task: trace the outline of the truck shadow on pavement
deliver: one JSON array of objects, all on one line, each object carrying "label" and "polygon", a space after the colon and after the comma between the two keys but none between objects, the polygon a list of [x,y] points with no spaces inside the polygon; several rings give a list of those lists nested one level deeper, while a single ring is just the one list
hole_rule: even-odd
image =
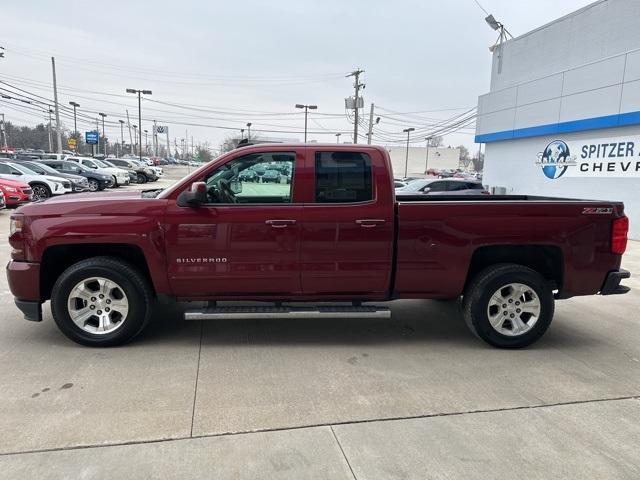
[{"label": "truck shadow on pavement", "polygon": [[[196,321],[187,321],[183,319],[184,306],[174,303],[163,304],[157,309],[151,322],[142,334],[132,342],[130,346],[156,343],[175,342],[185,338],[186,333],[202,329],[202,344],[211,346],[238,345],[362,345],[392,343],[421,343],[425,345],[442,344],[467,349],[494,349],[470,333],[461,315],[457,301],[443,302],[428,300],[405,300],[388,303],[392,310],[392,319],[302,319],[226,320]],[[574,325],[557,318],[543,338],[526,349],[582,348],[589,345],[600,344],[602,339],[589,335]]]}]

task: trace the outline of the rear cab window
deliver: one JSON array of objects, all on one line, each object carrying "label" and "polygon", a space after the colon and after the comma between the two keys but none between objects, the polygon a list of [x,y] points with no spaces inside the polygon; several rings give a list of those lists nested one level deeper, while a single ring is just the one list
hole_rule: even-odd
[{"label": "rear cab window", "polygon": [[315,203],[360,203],[372,201],[374,197],[373,172],[371,158],[367,153],[343,151],[317,151],[315,155]]}]

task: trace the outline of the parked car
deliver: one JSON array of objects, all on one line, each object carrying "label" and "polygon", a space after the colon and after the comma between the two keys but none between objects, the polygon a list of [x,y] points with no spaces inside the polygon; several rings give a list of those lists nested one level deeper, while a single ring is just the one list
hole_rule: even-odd
[{"label": "parked car", "polygon": [[5,204],[9,207],[16,207],[31,201],[32,197],[32,189],[30,185],[22,181],[5,178],[0,178],[0,189],[3,193],[5,198]]},{"label": "parked car", "polygon": [[400,188],[396,188],[395,192],[397,196],[418,195],[489,195],[480,182],[455,179],[438,180],[431,178],[415,180]]},{"label": "parked car", "polygon": [[278,183],[281,175],[279,171],[275,170],[266,170],[262,177],[262,182],[266,183],[271,182]]},{"label": "parked car", "polygon": [[87,179],[83,176],[76,174],[72,174],[60,172],[43,163],[40,161],[24,161],[20,163],[38,174],[57,176],[68,180],[71,182],[72,192],[79,193],[89,191],[89,185]]},{"label": "parked car", "polygon": [[119,168],[128,172],[129,178],[129,184],[138,183],[144,183],[142,182],[138,182],[138,176],[136,171],[128,166],[116,165],[112,162],[113,158],[107,158],[100,161],[109,167]]},{"label": "parked car", "polygon": [[54,195],[60,195],[71,192],[71,183],[67,180],[57,176],[43,175],[38,174],[17,162],[12,162],[0,161],[0,177],[19,180],[30,185],[32,189],[32,196],[33,200],[39,200],[48,198]]},{"label": "parked car", "polygon": [[130,159],[131,161],[140,166],[149,168],[154,174],[155,176],[159,178],[159,177],[163,176],[164,172],[162,167],[153,165],[150,165],[146,164],[143,160],[142,162],[138,159]]},{"label": "parked car", "polygon": [[100,173],[97,169],[93,169],[72,161],[50,160],[41,160],[40,163],[48,166],[59,172],[83,176],[87,179],[88,185],[90,191],[100,191],[113,185],[113,176],[109,174]]},{"label": "parked car", "polygon": [[129,173],[125,170],[118,168],[109,166],[98,159],[86,157],[68,156],[67,155],[66,160],[74,162],[95,170],[99,173],[111,175],[113,179],[113,186],[117,187],[121,185],[128,185],[130,181]]},{"label": "parked car", "polygon": [[0,188],[0,210],[5,209],[6,207],[5,201],[5,197],[3,192]]},{"label": "parked car", "polygon": [[[622,202],[566,199],[520,195],[457,197],[421,196],[395,197],[391,181],[391,160],[385,148],[367,145],[260,144],[231,151],[167,189],[144,193],[131,191],[109,196],[80,195],[70,202],[54,199],[25,206],[11,216],[9,242],[13,250],[7,267],[8,283],[17,305],[29,320],[42,321],[42,303],[50,299],[53,319],[64,334],[78,343],[106,347],[131,340],[150,322],[156,297],[170,296],[183,300],[214,301],[247,298],[246,306],[193,306],[183,314],[189,319],[277,318],[388,318],[392,313],[386,306],[363,306],[362,302],[381,302],[393,299],[462,299],[461,312],[471,331],[494,347],[515,348],[531,345],[543,335],[552,322],[555,301],[574,296],[624,294],[631,290],[620,282],[631,274],[620,267],[627,240],[629,222]],[[284,152],[289,155],[295,178],[288,189],[266,188],[256,196],[241,191],[238,173],[255,162],[265,162]],[[274,307],[252,305],[256,298],[274,303]],[[319,304],[338,301],[354,303],[348,306]],[[307,305],[287,305],[283,303],[304,301]]]},{"label": "parked car", "polygon": [[240,181],[253,182],[255,182],[258,178],[256,172],[250,169],[246,169],[239,173],[239,177],[238,177]]},{"label": "parked car", "polygon": [[134,171],[137,183],[146,183],[151,181],[155,181],[159,178],[152,169],[152,168],[129,159],[119,158],[108,158],[107,162],[118,168],[125,168]]}]

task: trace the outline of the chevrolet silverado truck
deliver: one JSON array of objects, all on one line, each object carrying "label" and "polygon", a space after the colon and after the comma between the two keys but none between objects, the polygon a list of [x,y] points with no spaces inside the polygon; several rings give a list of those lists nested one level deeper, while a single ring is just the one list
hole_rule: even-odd
[{"label": "chevrolet silverado truck", "polygon": [[[386,149],[370,145],[263,144],[241,147],[205,165],[165,190],[84,194],[49,199],[24,206],[11,215],[9,243],[12,249],[7,275],[15,301],[27,320],[42,321],[42,304],[50,299],[53,319],[64,334],[81,345],[112,346],[131,340],[149,323],[156,298],[167,297],[206,306],[185,311],[185,319],[390,317],[390,310],[383,302],[396,299],[461,299],[461,311],[471,331],[494,347],[519,348],[538,340],[551,324],[555,300],[581,295],[625,294],[629,289],[619,283],[630,274],[620,267],[627,240],[628,222],[622,203],[512,195],[481,195],[395,196],[390,159]],[[276,172],[268,183],[246,173],[259,170]]]}]

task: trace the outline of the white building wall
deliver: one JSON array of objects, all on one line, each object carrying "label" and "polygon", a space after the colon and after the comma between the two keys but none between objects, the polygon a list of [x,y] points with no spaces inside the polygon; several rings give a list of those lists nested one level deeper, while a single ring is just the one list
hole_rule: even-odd
[{"label": "white building wall", "polygon": [[[429,155],[427,164],[427,147],[409,147],[409,153],[407,171],[407,176],[416,177],[425,177],[427,167],[440,170],[447,169],[456,169],[459,167],[460,151],[458,148],[437,147],[429,147]],[[397,178],[405,177],[405,173],[406,147],[396,146],[387,146],[386,148],[389,152],[392,164],[394,176]]]},{"label": "white building wall", "polygon": [[[483,184],[493,187],[506,187],[506,194],[521,194],[615,201],[624,201],[626,214],[630,219],[630,237],[636,239],[640,239],[640,176],[635,170],[640,159],[640,126],[631,126],[581,132],[561,135],[541,136],[486,144]],[[571,145],[586,145],[602,143],[600,139],[607,139],[611,142],[619,139],[625,142],[634,142],[633,157],[593,158],[588,162],[604,162],[604,172],[597,172],[589,176],[573,176],[571,171],[559,178],[553,179],[547,178],[543,173],[540,164],[536,164],[539,155],[549,143],[559,138]],[[632,162],[628,170],[623,175],[617,165],[618,177],[606,172],[608,162]],[[570,151],[580,163],[582,153],[580,148]],[[611,149],[607,148],[607,156],[611,153]],[[575,169],[579,166],[571,166],[570,169]]]},{"label": "white building wall", "polygon": [[509,41],[504,44],[502,72],[498,74],[498,57],[494,52],[492,70],[491,91],[500,90],[510,86],[546,76],[637,48],[640,37],[638,26],[638,0],[601,0]]}]

